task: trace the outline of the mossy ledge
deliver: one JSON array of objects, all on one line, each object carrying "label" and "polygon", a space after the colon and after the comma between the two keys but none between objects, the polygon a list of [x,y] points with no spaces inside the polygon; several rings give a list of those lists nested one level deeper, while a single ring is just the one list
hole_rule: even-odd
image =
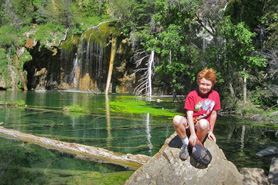
[{"label": "mossy ledge", "polygon": [[137,169],[147,162],[151,157],[139,154],[135,155],[129,154],[124,154],[112,152],[105,149],[89,146],[73,143],[69,143],[55,140],[43,137],[40,137],[30,134],[23,133],[12,129],[7,129],[3,127],[0,127],[0,136],[10,139],[14,139],[19,140],[33,144],[39,145],[46,148],[68,153],[80,158],[91,160],[97,162],[106,163],[110,163],[123,166],[129,169],[133,170]]}]

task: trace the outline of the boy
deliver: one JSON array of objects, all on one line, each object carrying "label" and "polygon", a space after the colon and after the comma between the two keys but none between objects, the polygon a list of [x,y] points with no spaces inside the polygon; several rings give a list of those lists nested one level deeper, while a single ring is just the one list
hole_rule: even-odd
[{"label": "boy", "polygon": [[[213,69],[208,69],[206,68],[198,73],[197,78],[198,89],[191,92],[187,95],[184,108],[187,112],[185,117],[183,116],[176,115],[173,120],[174,129],[178,135],[181,139],[183,144],[181,148],[179,156],[182,160],[186,160],[189,156],[187,147],[190,142],[191,147],[195,145],[197,141],[204,142],[205,137],[207,136],[216,143],[216,138],[213,133],[215,122],[217,117],[217,113],[216,111],[221,109],[220,100],[218,92],[211,89],[216,82],[216,71]],[[189,129],[190,133],[189,140],[185,129]]]}]

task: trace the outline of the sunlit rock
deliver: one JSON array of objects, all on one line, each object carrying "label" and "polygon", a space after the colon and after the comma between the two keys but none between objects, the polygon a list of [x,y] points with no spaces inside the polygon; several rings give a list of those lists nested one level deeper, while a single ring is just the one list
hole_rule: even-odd
[{"label": "sunlit rock", "polygon": [[267,178],[265,174],[263,169],[255,168],[244,168],[241,170],[241,174],[244,176],[243,183],[245,185],[258,185],[256,184],[264,185],[268,185],[269,183]]},{"label": "sunlit rock", "polygon": [[175,146],[172,144],[174,140],[178,140],[174,133],[169,139],[167,139],[164,145],[157,154],[152,157],[149,161],[133,173],[133,175],[126,181],[125,185],[148,184],[187,184],[191,185],[196,184],[209,184],[213,185],[224,184],[242,184],[243,180],[243,176],[239,172],[234,164],[227,160],[222,150],[215,144],[212,141],[208,140],[205,143],[205,147],[207,147],[212,155],[212,160],[208,167],[204,169],[198,169],[194,163],[194,160],[189,157],[186,161],[180,160],[179,156],[179,152],[178,143],[175,147],[169,147],[169,142],[171,141],[171,146]]},{"label": "sunlit rock", "polygon": [[272,160],[270,168],[269,173],[268,179],[270,183],[274,184],[278,184],[278,159],[277,157],[273,157]]}]

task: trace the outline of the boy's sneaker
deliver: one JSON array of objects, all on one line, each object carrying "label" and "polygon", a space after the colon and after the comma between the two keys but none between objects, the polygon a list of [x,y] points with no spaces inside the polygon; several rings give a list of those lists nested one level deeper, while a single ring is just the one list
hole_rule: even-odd
[{"label": "boy's sneaker", "polygon": [[188,145],[187,144],[183,144],[180,150],[179,156],[181,160],[186,160],[187,159],[189,155],[187,147]]}]

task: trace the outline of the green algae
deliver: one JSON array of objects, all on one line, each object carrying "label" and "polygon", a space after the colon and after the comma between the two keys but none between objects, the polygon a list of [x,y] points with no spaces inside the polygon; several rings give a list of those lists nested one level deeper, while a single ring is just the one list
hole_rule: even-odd
[{"label": "green algae", "polygon": [[24,107],[26,104],[26,102],[22,100],[19,100],[15,101],[11,101],[7,102],[7,101],[0,102],[0,105],[4,105],[12,107]]},{"label": "green algae", "polygon": [[61,48],[63,49],[61,50],[68,51],[72,51],[76,48],[78,43],[79,43],[80,39],[80,36],[71,34],[70,33],[67,37],[66,41],[62,42]]},{"label": "green algae", "polygon": [[111,184],[116,185],[124,184],[127,179],[131,176],[134,171],[126,171],[105,173],[101,173],[92,171],[70,170],[66,170],[48,169],[47,170],[38,168],[21,168],[21,170],[25,173],[37,174],[37,176],[41,178],[36,179],[36,181],[45,184],[58,184],[77,185],[81,185],[85,184],[92,185],[96,184],[101,185]]},{"label": "green algae", "polygon": [[90,113],[90,111],[84,107],[77,105],[74,105],[70,106],[65,106],[63,109],[64,111],[69,112],[85,113]]},{"label": "green algae", "polygon": [[111,112],[130,113],[142,114],[143,113],[149,113],[154,116],[163,116],[172,117],[178,114],[174,109],[167,109],[162,106],[158,106],[154,107],[151,103],[152,102],[148,102],[141,100],[129,98],[125,98],[127,99],[122,99],[118,101],[112,101],[109,103]]}]

